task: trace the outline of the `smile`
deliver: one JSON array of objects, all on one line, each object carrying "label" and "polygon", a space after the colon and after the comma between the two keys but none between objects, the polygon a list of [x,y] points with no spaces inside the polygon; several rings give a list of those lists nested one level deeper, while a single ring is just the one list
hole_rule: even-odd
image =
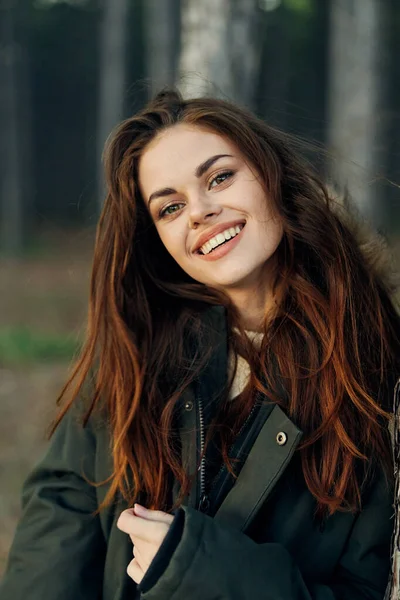
[{"label": "smile", "polygon": [[217,234],[216,236],[207,241],[204,245],[199,248],[199,254],[207,255],[217,248],[231,239],[237,236],[243,228],[245,224],[241,224],[229,228],[222,232]]},{"label": "smile", "polygon": [[215,261],[224,256],[234,248],[241,239],[245,224],[239,224],[231,227],[216,235],[201,246],[197,252],[197,256],[203,260],[210,261]]}]

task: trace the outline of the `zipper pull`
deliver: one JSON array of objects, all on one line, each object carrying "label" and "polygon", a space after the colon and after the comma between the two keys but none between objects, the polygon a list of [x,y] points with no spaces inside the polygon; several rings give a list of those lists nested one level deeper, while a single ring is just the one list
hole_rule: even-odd
[{"label": "zipper pull", "polygon": [[207,514],[208,511],[210,507],[210,502],[208,496],[205,494],[203,494],[200,499],[198,510],[203,513]]}]

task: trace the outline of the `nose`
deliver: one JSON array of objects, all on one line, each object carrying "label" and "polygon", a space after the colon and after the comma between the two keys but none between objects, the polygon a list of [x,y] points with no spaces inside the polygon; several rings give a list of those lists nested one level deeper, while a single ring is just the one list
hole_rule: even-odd
[{"label": "nose", "polygon": [[198,197],[192,198],[189,204],[189,227],[192,229],[196,229],[200,225],[208,222],[221,213],[222,207],[217,204],[208,198],[200,195]]}]

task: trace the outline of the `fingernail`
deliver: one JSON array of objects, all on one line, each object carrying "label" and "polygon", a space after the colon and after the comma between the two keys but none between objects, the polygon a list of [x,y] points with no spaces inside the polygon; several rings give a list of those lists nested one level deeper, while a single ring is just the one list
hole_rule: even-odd
[{"label": "fingernail", "polygon": [[141,505],[137,503],[134,504],[134,509],[135,513],[143,513],[147,512],[147,509]]}]

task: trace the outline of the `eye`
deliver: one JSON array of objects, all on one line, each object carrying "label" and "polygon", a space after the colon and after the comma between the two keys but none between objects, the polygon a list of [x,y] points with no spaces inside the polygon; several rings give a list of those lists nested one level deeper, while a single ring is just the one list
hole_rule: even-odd
[{"label": "eye", "polygon": [[163,208],[159,213],[159,218],[163,218],[165,216],[169,216],[177,212],[178,208],[179,207],[183,205],[182,203],[174,203],[176,204],[171,204]]},{"label": "eye", "polygon": [[225,171],[221,173],[220,173],[213,178],[210,182],[209,185],[209,189],[211,189],[216,186],[220,185],[230,178],[234,175],[234,171]]}]

